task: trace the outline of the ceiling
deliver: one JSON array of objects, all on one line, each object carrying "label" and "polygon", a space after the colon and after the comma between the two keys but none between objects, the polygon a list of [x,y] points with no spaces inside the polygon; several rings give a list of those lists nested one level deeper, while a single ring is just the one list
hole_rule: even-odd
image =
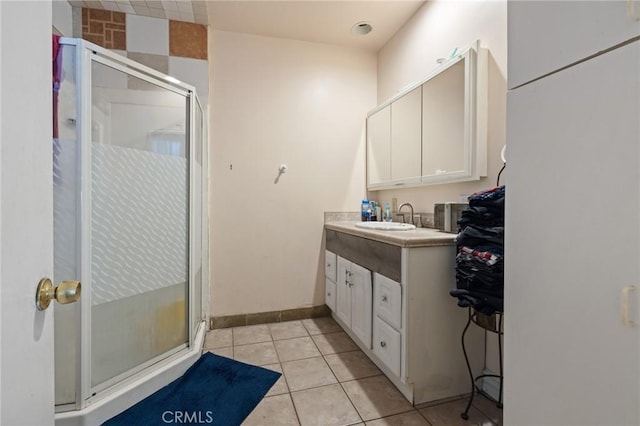
[{"label": "ceiling", "polygon": [[[214,29],[323,43],[362,48],[376,51],[380,49],[415,12],[425,2],[416,0],[334,1],[213,1],[207,2],[210,24]],[[374,28],[369,34],[362,36],[352,34],[351,29],[357,22],[367,21]]]},{"label": "ceiling", "polygon": [[129,14],[145,16],[198,23],[208,25],[207,5],[211,0],[209,2],[202,0],[68,0],[72,6],[123,12]]},{"label": "ceiling", "polygon": [[[376,51],[381,48],[416,11],[426,1],[422,0],[301,0],[276,1],[264,0],[94,0],[69,0],[72,6],[111,10],[132,14],[204,24],[219,30],[293,39],[361,48]],[[359,36],[352,33],[351,29],[355,24],[364,21],[372,25],[373,29],[368,35]]]}]

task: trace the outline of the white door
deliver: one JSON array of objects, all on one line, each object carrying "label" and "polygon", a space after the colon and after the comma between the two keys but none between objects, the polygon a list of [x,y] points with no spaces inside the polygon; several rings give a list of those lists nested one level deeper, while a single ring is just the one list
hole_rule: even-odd
[{"label": "white door", "polygon": [[52,151],[51,20],[52,6],[50,1],[28,2],[12,2],[0,1],[0,273],[0,360],[0,425],[52,425],[54,421],[53,309],[37,311],[35,305],[35,291],[40,278],[52,276],[53,268],[52,239]]},{"label": "white door", "polygon": [[[640,42],[635,42],[512,91],[508,95],[508,178],[506,203],[505,264],[505,425],[640,425],[640,330],[638,320],[640,233]],[[637,324],[633,327],[625,326],[621,320],[622,290],[629,285],[637,286],[629,302],[630,316]]]},{"label": "white door", "polygon": [[338,255],[337,267],[336,298],[336,314],[347,326],[351,326],[351,290],[349,286],[349,278],[351,263]]},{"label": "white door", "polygon": [[351,292],[351,328],[354,333],[367,348],[371,348],[372,301],[372,280],[370,271],[356,264],[352,263],[351,268],[350,282]]}]

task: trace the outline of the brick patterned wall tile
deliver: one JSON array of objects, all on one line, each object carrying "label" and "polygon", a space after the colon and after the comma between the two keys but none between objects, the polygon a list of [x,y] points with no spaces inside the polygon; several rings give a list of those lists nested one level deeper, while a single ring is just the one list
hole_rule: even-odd
[{"label": "brick patterned wall tile", "polygon": [[106,48],[111,49],[126,50],[126,14],[121,12],[116,12],[105,10],[82,8],[82,38]]},{"label": "brick patterned wall tile", "polygon": [[174,56],[198,59],[207,59],[207,29],[204,25],[170,20],[169,23],[169,47],[170,55]]}]

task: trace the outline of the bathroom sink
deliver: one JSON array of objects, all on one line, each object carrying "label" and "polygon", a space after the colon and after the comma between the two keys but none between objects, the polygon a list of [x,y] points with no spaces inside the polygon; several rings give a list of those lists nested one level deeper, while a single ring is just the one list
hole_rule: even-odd
[{"label": "bathroom sink", "polygon": [[415,225],[411,224],[396,222],[358,222],[354,225],[360,228],[377,230],[398,231],[403,231],[415,229],[416,227]]}]

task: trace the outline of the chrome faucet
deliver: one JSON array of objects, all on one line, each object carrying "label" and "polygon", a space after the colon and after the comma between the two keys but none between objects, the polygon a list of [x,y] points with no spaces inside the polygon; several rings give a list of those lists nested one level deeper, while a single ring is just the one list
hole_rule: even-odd
[{"label": "chrome faucet", "polygon": [[[400,213],[401,209],[405,206],[408,206],[410,209],[410,223],[415,225],[414,220],[414,210],[412,205],[408,202],[405,202],[399,205],[397,212]],[[403,216],[403,223],[404,221],[404,214]]]}]

